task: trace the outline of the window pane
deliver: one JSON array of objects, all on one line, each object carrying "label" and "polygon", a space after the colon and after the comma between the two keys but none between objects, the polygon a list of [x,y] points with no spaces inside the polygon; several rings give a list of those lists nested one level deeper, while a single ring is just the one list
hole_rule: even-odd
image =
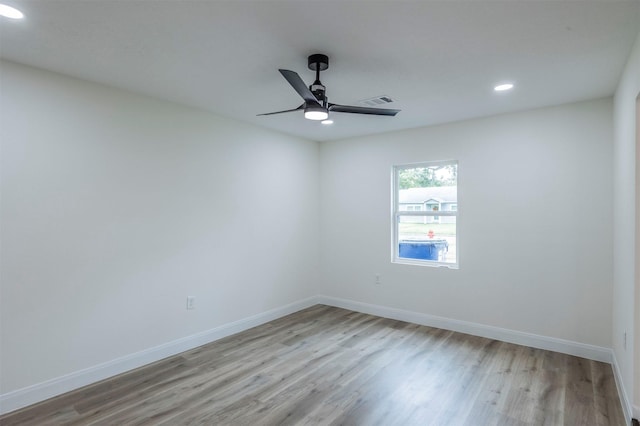
[{"label": "window pane", "polygon": [[[398,182],[400,190],[412,188],[440,187],[457,185],[457,164],[439,164],[441,165],[428,166],[406,167],[398,170]],[[419,200],[420,204],[426,200]]]},{"label": "window pane", "polygon": [[457,257],[456,216],[399,216],[398,229],[398,248],[399,258],[415,259],[436,261],[455,264]]},{"label": "window pane", "polygon": [[[449,162],[445,161],[419,164],[412,166],[398,166],[396,172],[395,199],[397,203],[394,210],[398,216],[396,233],[397,240],[394,244],[399,258],[422,260],[426,262],[439,262],[457,265],[457,248],[456,225],[458,199],[457,198],[457,162]],[[402,212],[411,213],[424,212],[429,214],[417,216],[403,215]]]}]

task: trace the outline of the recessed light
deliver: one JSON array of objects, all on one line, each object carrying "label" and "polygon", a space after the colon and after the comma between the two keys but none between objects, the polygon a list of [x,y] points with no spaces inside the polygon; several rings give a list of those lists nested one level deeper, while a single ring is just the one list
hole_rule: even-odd
[{"label": "recessed light", "polygon": [[324,120],[320,123],[327,125],[333,124],[333,120],[327,119],[325,120]]},{"label": "recessed light", "polygon": [[501,84],[494,87],[494,90],[497,91],[506,91],[510,90],[515,86],[511,83],[504,83],[506,84]]},{"label": "recessed light", "polygon": [[0,16],[3,16],[7,18],[14,19],[22,19],[25,15],[19,10],[10,6],[4,4],[0,4]]}]

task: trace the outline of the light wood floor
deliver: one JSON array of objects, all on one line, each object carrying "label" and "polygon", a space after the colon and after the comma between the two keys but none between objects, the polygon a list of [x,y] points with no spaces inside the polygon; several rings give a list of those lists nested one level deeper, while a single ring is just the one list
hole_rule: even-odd
[{"label": "light wood floor", "polygon": [[10,414],[0,419],[1,425],[171,425],[194,424],[219,425],[601,425],[625,425],[610,365],[580,358],[354,312],[322,305],[318,305],[286,317]]}]

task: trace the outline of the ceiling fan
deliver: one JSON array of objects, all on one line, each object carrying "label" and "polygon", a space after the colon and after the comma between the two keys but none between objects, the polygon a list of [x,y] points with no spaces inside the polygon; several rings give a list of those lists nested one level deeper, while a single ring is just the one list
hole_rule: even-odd
[{"label": "ceiling fan", "polygon": [[322,54],[313,54],[308,57],[308,68],[316,72],[316,77],[314,83],[308,87],[297,73],[293,71],[282,69],[278,70],[288,82],[303,99],[304,103],[297,108],[281,111],[259,114],[259,116],[271,115],[303,110],[305,118],[312,120],[326,120],[329,116],[329,112],[336,112],[362,114],[388,116],[394,116],[401,110],[352,106],[329,103],[326,94],[326,88],[320,81],[320,72],[328,69],[329,62],[327,56]]}]

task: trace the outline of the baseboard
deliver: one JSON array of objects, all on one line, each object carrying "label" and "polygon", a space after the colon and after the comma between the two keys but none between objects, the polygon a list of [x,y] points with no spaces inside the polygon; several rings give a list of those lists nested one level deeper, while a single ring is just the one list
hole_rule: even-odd
[{"label": "baseboard", "polygon": [[334,306],[383,317],[400,320],[427,326],[435,327],[516,344],[568,354],[589,359],[608,363],[612,363],[612,351],[608,348],[591,345],[550,337],[475,323],[393,308],[326,296],[318,296],[318,303]]},{"label": "baseboard", "polygon": [[620,400],[625,418],[627,424],[631,424],[632,417],[638,418],[638,411],[636,406],[632,411],[631,401],[626,393],[618,363],[614,352],[612,350],[612,366],[617,389]]},{"label": "baseboard", "polygon": [[0,395],[0,414],[4,414],[99,381],[160,360],[245,330],[312,306],[318,303],[316,296],[299,301],[205,331],[119,358],[98,365],[63,376],[4,394]]}]

